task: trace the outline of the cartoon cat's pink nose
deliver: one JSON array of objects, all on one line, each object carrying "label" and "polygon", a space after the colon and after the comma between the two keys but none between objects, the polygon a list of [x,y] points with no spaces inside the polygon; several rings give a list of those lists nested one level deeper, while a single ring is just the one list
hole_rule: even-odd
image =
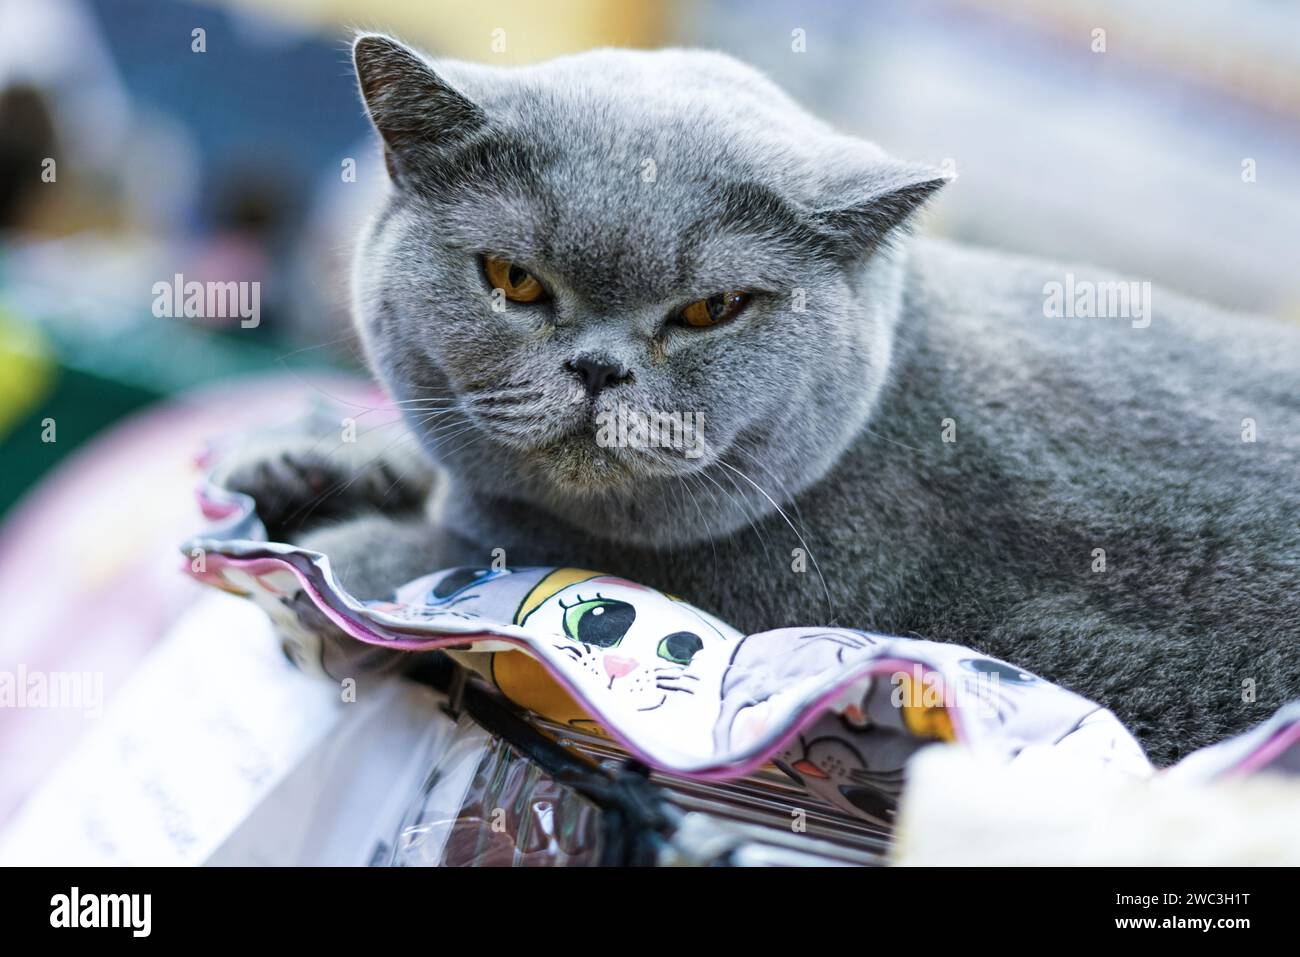
[{"label": "cartoon cat's pink nose", "polygon": [[605,670],[612,680],[626,675],[636,669],[638,663],[635,659],[622,657],[606,653],[603,660]]}]

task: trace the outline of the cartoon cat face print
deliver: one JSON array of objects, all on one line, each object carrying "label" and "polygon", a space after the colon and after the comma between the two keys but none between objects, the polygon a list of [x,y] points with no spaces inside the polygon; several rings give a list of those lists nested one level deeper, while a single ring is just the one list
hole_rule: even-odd
[{"label": "cartoon cat face print", "polygon": [[805,733],[798,736],[784,749],[774,763],[810,791],[840,809],[884,827],[892,826],[897,800],[903,785],[903,766],[912,749],[899,750],[893,741],[883,748],[880,741],[862,735],[838,716],[826,715]]},{"label": "cartoon cat face print", "polygon": [[1026,690],[1043,688],[1046,684],[1034,675],[996,659],[977,657],[961,659],[959,663],[962,670],[957,677],[961,690],[965,696],[983,716],[995,718],[999,724],[1004,725],[1020,710],[1018,699],[1023,697]]},{"label": "cartoon cat face print", "polygon": [[731,649],[729,639],[740,638],[738,633],[695,608],[619,578],[596,576],[567,585],[529,612],[520,623],[536,633],[549,635],[554,648],[568,656],[592,691],[618,702],[622,710],[646,715],[718,707],[718,685]]}]

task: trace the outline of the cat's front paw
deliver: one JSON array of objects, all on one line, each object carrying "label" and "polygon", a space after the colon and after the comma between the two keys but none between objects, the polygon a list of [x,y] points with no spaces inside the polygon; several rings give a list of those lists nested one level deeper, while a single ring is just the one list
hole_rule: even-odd
[{"label": "cat's front paw", "polygon": [[406,511],[420,507],[430,491],[430,479],[420,466],[333,440],[305,437],[252,442],[234,453],[219,467],[213,479],[222,487],[249,495],[254,501],[258,515],[272,540],[292,541],[303,532],[321,524],[355,516],[361,511]]}]

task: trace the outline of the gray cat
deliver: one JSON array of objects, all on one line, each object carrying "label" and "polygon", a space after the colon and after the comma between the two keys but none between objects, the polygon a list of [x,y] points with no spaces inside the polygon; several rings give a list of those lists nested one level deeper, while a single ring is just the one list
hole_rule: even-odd
[{"label": "gray cat", "polygon": [[[394,189],[360,240],[354,275],[356,321],[375,372],[395,397],[418,444],[377,429],[380,445],[303,442],[285,449],[250,450],[227,480],[254,495],[271,531],[329,553],[347,587],[366,598],[440,566],[487,564],[495,548],[513,565],[567,564],[600,569],[682,595],[747,632],[787,625],[831,624],[963,643],[1013,662],[1113,708],[1161,763],[1254,724],[1300,692],[1300,333],[1127,284],[1088,268],[1007,257],[909,236],[909,219],[946,178],[827,128],[753,70],[719,53],[596,51],[519,69],[427,60],[385,36],[362,35],[353,48],[363,99],[383,142]],[[659,412],[677,416],[655,441],[602,428]],[[369,509],[351,521],[303,524],[327,492],[334,515]]]}]

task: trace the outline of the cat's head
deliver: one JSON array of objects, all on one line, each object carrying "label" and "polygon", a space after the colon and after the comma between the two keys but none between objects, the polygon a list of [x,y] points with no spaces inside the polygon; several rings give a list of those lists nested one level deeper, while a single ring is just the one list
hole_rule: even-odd
[{"label": "cat's head", "polygon": [[506,68],[426,59],[385,36],[363,35],[353,49],[363,99],[382,140],[393,190],[361,239],[354,272],[355,314],[372,363],[428,447],[462,486],[525,501],[616,540],[663,543],[727,532],[822,476],[870,416],[888,371],[901,283],[900,251],[890,238],[943,181],[941,174],[892,160],[871,144],[838,134],[805,112],[758,72],[722,54],[697,51],[594,51],[529,67]]}]

